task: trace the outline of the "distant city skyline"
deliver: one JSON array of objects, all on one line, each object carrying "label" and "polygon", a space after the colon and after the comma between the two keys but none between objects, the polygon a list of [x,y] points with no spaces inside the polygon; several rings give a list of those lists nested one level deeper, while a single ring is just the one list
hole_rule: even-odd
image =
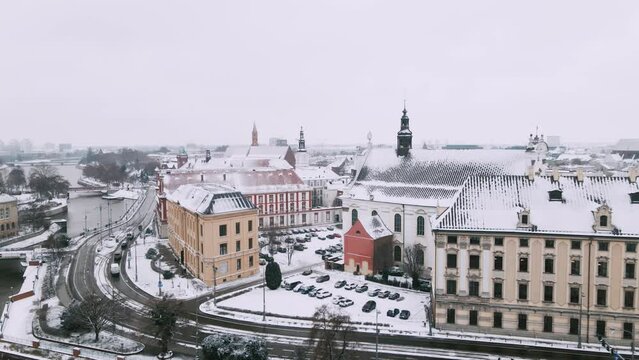
[{"label": "distant city skyline", "polygon": [[402,4],[364,1],[329,1],[311,5],[289,2],[208,3],[106,2],[68,2],[35,5],[19,1],[0,4],[0,115],[3,140],[29,138],[38,145],[46,142],[96,146],[119,145],[250,144],[252,125],[256,123],[262,145],[271,137],[281,137],[292,143],[303,125],[308,148],[321,144],[365,144],[368,131],[372,131],[374,144],[394,144],[405,98],[416,148],[425,142],[467,144],[523,144],[538,125],[541,134],[561,136],[562,143],[615,143],[619,138],[639,137],[639,69],[639,21],[639,3],[628,1],[605,3],[582,1],[520,3],[504,2],[435,2],[409,1]]}]

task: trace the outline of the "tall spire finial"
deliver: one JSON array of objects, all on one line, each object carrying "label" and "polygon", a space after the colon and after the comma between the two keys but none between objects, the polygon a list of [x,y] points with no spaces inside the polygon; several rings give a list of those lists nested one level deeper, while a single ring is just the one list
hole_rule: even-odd
[{"label": "tall spire finial", "polygon": [[406,113],[407,112],[406,107],[406,99],[404,99],[404,107],[403,112]]},{"label": "tall spire finial", "polygon": [[258,146],[258,133],[255,122],[254,122],[253,126],[252,137],[252,146]]}]

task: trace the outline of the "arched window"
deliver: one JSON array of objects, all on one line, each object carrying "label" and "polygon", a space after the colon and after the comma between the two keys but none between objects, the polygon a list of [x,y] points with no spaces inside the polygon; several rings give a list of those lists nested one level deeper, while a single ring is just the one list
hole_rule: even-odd
[{"label": "arched window", "polygon": [[352,212],[352,224],[353,224],[357,221],[358,217],[358,211],[355,209],[353,209]]},{"label": "arched window", "polygon": [[376,210],[374,210],[371,212],[371,216],[375,216],[379,214],[378,213]]},{"label": "arched window", "polygon": [[395,262],[401,262],[402,260],[402,251],[400,246],[396,245],[394,248],[394,252],[393,257]]},{"label": "arched window", "polygon": [[600,226],[603,227],[607,227],[608,225],[608,216],[604,215],[600,216]]},{"label": "arched window", "polygon": [[401,215],[399,214],[395,214],[394,219],[394,231],[397,232],[401,232],[401,221],[402,223]]},{"label": "arched window", "polygon": [[424,250],[420,248],[416,250],[416,260],[417,264],[423,266],[424,264]]},{"label": "arched window", "polygon": [[425,227],[424,218],[423,216],[418,216],[417,219],[417,235],[424,235],[425,231]]}]

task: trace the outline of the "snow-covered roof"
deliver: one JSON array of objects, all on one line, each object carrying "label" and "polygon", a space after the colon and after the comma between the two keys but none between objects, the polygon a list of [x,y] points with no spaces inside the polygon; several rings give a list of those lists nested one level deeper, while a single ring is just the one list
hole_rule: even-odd
[{"label": "snow-covered roof", "polygon": [[167,199],[180,205],[190,211],[206,215],[226,213],[230,212],[254,209],[254,205],[239,192],[227,187],[215,184],[201,184],[195,185],[190,184],[180,186],[174,191],[167,195]]},{"label": "snow-covered roof", "polygon": [[200,170],[227,169],[236,168],[259,169],[292,169],[292,166],[285,160],[277,158],[251,158],[240,156],[232,156],[234,157],[222,158],[212,158],[207,161],[205,157],[195,157],[189,160],[181,169]]},{"label": "snow-covered roof", "polygon": [[616,151],[639,151],[639,139],[621,139],[612,147]]},{"label": "snow-covered roof", "polygon": [[182,171],[174,171],[164,176],[164,185],[167,192],[173,191],[181,185],[187,184],[208,183],[214,183],[229,186],[247,195],[262,193],[272,193],[294,191],[307,191],[312,189],[305,184],[293,170],[259,170],[237,169],[227,169],[224,170]]},{"label": "snow-covered roof", "polygon": [[0,203],[16,202],[17,200],[16,198],[10,195],[6,194],[0,194]]},{"label": "snow-covered roof", "polygon": [[359,219],[358,219],[361,223],[365,230],[373,239],[377,239],[388,236],[393,234],[386,226],[379,215],[375,215],[366,218],[363,222]]},{"label": "snow-covered roof", "polygon": [[290,146],[277,146],[262,145],[258,146],[229,146],[226,150],[224,158],[239,157],[266,158],[273,158],[284,159],[284,158],[290,150]]},{"label": "snow-covered roof", "polygon": [[300,167],[295,169],[295,171],[301,179],[305,181],[312,180],[335,180],[340,179],[340,176],[333,171],[330,167],[312,167]]},{"label": "snow-covered roof", "polygon": [[[594,211],[604,204],[610,207],[612,211],[610,222],[618,231],[608,233],[612,236],[639,234],[639,204],[631,202],[630,194],[639,192],[639,188],[636,183],[631,183],[627,177],[585,177],[581,183],[577,177],[561,177],[555,182],[552,177],[535,177],[533,181],[524,176],[500,175],[502,176],[476,176],[469,178],[453,205],[441,216],[435,230],[483,230],[506,231],[533,231],[551,233],[584,234],[596,234]],[[523,210],[529,210],[529,222],[534,226],[533,230],[518,228],[518,213]],[[561,189],[563,201],[549,201],[549,191]]]},{"label": "snow-covered roof", "polygon": [[466,179],[470,176],[487,175],[524,174],[532,159],[531,155],[518,150],[438,150],[412,149],[409,157],[398,157],[392,148],[373,148],[368,150],[367,158],[349,192],[345,197],[363,200],[370,200],[424,206],[449,206]]}]

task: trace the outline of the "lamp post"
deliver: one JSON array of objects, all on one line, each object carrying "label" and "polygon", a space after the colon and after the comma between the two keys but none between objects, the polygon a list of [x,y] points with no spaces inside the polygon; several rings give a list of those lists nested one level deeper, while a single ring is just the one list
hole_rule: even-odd
[{"label": "lamp post", "polygon": [[138,274],[137,257],[137,236],[134,241],[134,252],[135,260],[134,258],[135,268],[135,281],[137,284],[138,280]]},{"label": "lamp post", "polygon": [[214,299],[214,304],[216,307],[217,302],[217,298],[216,283],[216,276],[217,268],[214,264],[213,267],[213,281],[214,289],[213,293]]},{"label": "lamp post", "polygon": [[376,360],[378,360],[379,359],[378,354],[379,334],[378,317],[380,311],[376,309],[376,341],[375,356]]},{"label": "lamp post", "polygon": [[265,279],[265,269],[264,267],[263,282],[263,287],[262,285],[263,291],[263,322],[267,321],[266,320],[265,311],[265,290],[266,286]]}]

